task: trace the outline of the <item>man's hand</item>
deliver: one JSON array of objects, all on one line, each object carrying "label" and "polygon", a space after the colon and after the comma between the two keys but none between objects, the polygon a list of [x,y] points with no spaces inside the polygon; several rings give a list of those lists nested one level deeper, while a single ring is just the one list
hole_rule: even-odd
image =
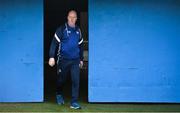
[{"label": "man's hand", "polygon": [[55,64],[55,59],[54,58],[50,58],[49,60],[49,64],[52,68]]},{"label": "man's hand", "polygon": [[82,68],[83,66],[83,61],[80,61],[79,67]]}]

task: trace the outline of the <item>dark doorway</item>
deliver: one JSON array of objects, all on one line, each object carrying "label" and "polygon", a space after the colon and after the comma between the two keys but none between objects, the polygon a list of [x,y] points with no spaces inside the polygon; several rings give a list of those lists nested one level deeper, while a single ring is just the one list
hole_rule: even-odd
[{"label": "dark doorway", "polygon": [[[45,0],[44,3],[44,89],[45,101],[50,101],[54,102],[55,100],[55,96],[56,90],[55,92],[56,86],[56,66],[54,67],[53,68],[48,65],[49,54],[49,50],[50,44],[55,32],[58,27],[66,22],[67,12],[72,9],[76,10],[78,14],[78,18],[77,23],[80,28],[81,28],[84,40],[84,66],[81,70],[80,92],[80,100],[85,101],[87,101],[88,81],[88,72],[87,68],[88,60],[87,56],[88,50],[88,26],[87,28],[88,22],[87,24],[88,1],[86,0],[82,0],[78,1],[72,0],[63,0],[65,1],[59,0]],[[65,98],[70,99],[71,95],[71,83],[70,79],[68,79],[65,86],[66,91],[64,91],[65,95]]]}]

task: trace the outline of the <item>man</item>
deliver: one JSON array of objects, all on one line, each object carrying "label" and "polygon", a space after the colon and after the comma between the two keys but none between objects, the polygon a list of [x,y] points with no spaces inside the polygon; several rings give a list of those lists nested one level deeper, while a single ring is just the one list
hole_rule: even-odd
[{"label": "man", "polygon": [[63,105],[64,103],[64,101],[62,93],[63,86],[67,77],[67,72],[69,71],[71,72],[72,86],[72,96],[70,108],[76,109],[80,109],[81,107],[77,102],[79,94],[79,89],[80,71],[80,67],[84,66],[83,65],[83,43],[82,45],[83,40],[80,29],[76,24],[77,19],[77,15],[76,11],[72,10],[68,12],[67,21],[68,22],[61,26],[55,31],[54,37],[51,43],[49,54],[50,58],[49,59],[49,64],[52,68],[55,64],[55,54],[57,49],[56,49],[58,46],[57,63],[57,71],[58,75],[57,86],[57,94],[56,96],[57,102],[59,105]]}]

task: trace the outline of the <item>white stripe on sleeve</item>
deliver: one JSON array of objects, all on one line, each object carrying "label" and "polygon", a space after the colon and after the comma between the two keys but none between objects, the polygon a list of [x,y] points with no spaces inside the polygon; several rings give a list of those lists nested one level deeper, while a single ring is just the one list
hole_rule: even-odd
[{"label": "white stripe on sleeve", "polygon": [[60,41],[60,40],[56,33],[55,34],[54,36],[59,43]]},{"label": "white stripe on sleeve", "polygon": [[78,42],[79,46],[83,41],[83,37],[79,43]]}]

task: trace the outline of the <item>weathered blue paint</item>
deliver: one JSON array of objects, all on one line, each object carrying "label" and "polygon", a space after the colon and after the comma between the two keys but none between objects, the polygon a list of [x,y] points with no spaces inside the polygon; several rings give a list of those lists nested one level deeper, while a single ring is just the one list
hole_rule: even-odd
[{"label": "weathered blue paint", "polygon": [[0,54],[1,63],[0,68],[0,102],[43,102],[43,0],[1,0],[0,3]]},{"label": "weathered blue paint", "polygon": [[89,0],[89,83],[88,96],[89,102],[165,102],[180,103],[180,0]]}]

